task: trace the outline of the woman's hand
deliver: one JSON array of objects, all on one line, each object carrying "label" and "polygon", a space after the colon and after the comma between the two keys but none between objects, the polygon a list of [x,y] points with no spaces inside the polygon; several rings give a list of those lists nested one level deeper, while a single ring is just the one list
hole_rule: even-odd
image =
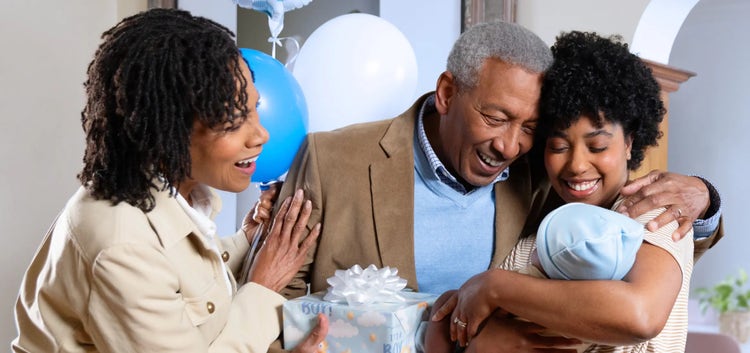
[{"label": "woman's hand", "polygon": [[480,325],[498,308],[493,302],[491,295],[491,285],[487,285],[490,278],[491,271],[485,271],[467,280],[457,292],[453,293],[432,317],[432,321],[438,321],[450,314],[450,336],[452,341],[458,341],[461,346],[466,346],[471,337],[475,336],[478,331]]},{"label": "woman's hand", "polygon": [[[427,326],[424,337],[424,352],[454,352],[455,344],[449,339],[450,321],[444,317],[438,321],[432,320]],[[443,305],[457,290],[450,290],[443,293],[434,303],[431,310],[431,315],[434,317],[438,309],[443,307]]]},{"label": "woman's hand", "polygon": [[256,235],[258,227],[269,223],[274,205],[277,199],[281,182],[269,184],[266,189],[261,191],[259,199],[252,208],[246,215],[243,220],[242,229],[250,244],[252,244],[253,237]]},{"label": "woman's hand", "polygon": [[[544,335],[547,329],[529,321],[517,319],[512,315],[499,309],[488,318],[483,320],[478,329],[478,333],[464,343],[458,342],[463,346],[467,347],[465,352],[480,352],[484,353],[499,352],[537,352],[541,350],[545,352],[576,352],[571,346],[582,343],[577,339],[555,336]],[[458,291],[445,292],[435,303],[440,315],[436,312],[432,317],[433,322],[440,320],[452,312],[458,302]],[[451,318],[451,340],[455,340],[456,325]],[[444,300],[444,296],[450,296],[449,298]],[[473,323],[472,318],[466,320]]]},{"label": "woman's hand", "polygon": [[291,353],[314,353],[320,351],[320,345],[324,340],[328,332],[328,318],[323,314],[318,314],[318,323],[313,329],[308,336],[293,349]]},{"label": "woman's hand", "polygon": [[[248,280],[257,283],[277,292],[284,288],[297,272],[305,259],[309,249],[317,239],[320,232],[320,223],[316,224],[311,231],[307,232],[306,226],[312,210],[312,205],[309,200],[305,201],[302,190],[297,190],[293,196],[284,200],[274,220],[268,235],[255,258],[249,272]],[[300,245],[300,240],[306,235]]]}]

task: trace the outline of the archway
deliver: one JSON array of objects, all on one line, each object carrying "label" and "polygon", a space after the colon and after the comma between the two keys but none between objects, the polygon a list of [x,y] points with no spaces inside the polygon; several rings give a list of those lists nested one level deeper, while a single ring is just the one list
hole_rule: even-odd
[{"label": "archway", "polygon": [[636,53],[642,58],[665,64],[669,63],[669,58],[672,46],[683,23],[693,8],[700,0],[652,0],[645,9],[634,34],[631,46],[631,52]]}]

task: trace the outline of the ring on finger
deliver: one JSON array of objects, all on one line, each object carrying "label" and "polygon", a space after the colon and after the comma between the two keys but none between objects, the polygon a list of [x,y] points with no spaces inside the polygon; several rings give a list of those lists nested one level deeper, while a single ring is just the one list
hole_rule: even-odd
[{"label": "ring on finger", "polygon": [[678,217],[677,218],[683,217],[682,216],[682,210],[679,208],[677,208]]},{"label": "ring on finger", "polygon": [[453,321],[455,324],[463,329],[465,329],[467,327],[467,323],[464,322],[459,319],[457,318],[459,317],[455,317]]}]

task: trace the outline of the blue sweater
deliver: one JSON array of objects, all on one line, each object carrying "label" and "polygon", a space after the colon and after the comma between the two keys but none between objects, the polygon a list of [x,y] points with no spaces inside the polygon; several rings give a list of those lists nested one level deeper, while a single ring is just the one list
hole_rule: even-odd
[{"label": "blue sweater", "polygon": [[493,184],[473,190],[464,194],[441,182],[430,166],[423,152],[415,145],[414,243],[417,280],[419,291],[438,294],[450,289],[457,289],[472,276],[488,269],[492,256],[494,236],[494,216],[495,212]]}]

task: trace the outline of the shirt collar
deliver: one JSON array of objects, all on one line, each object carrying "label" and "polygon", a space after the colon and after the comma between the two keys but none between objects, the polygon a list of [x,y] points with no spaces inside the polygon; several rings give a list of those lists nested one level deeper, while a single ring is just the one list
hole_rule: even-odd
[{"label": "shirt collar", "polygon": [[191,194],[192,206],[178,193],[176,194],[176,198],[179,204],[189,217],[196,225],[201,233],[209,239],[213,239],[216,235],[217,229],[215,222],[210,218],[213,211],[211,192],[206,185],[199,184],[192,190]]},{"label": "shirt collar", "polygon": [[[435,176],[442,182],[457,191],[466,194],[471,191],[458,181],[456,177],[451,174],[437,156],[434,150],[431,146],[425,132],[423,118],[436,111],[435,102],[435,95],[433,94],[426,99],[421,108],[417,118],[417,130],[416,128],[417,140],[421,151],[428,162]],[[493,183],[506,180],[509,176],[509,166],[497,176]]]}]

